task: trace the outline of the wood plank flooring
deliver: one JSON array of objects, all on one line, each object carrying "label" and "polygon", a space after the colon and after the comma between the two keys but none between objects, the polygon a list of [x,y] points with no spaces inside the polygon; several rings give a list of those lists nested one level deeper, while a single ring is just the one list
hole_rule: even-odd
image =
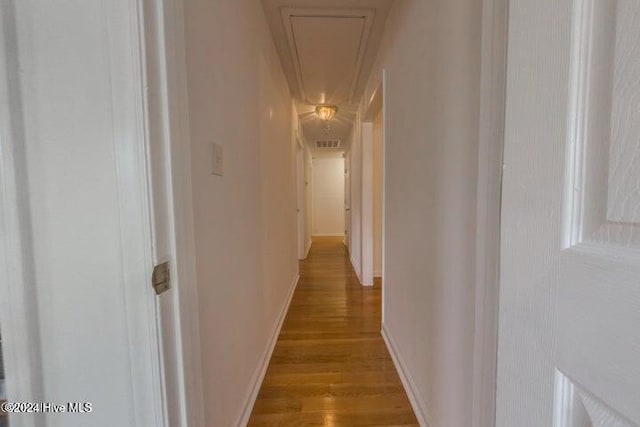
[{"label": "wood plank flooring", "polygon": [[301,275],[249,422],[250,426],[418,426],[417,421],[380,333],[381,325],[381,290],[379,285],[367,289],[360,286],[349,261],[347,252],[340,239],[332,238],[314,239],[309,257],[300,264]]}]

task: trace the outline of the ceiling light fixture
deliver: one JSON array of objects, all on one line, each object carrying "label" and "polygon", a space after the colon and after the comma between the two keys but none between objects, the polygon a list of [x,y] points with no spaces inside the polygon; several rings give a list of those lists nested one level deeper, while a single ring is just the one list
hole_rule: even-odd
[{"label": "ceiling light fixture", "polygon": [[333,105],[319,105],[315,107],[315,111],[319,118],[324,121],[327,122],[331,120],[334,117],[338,110],[338,107]]}]

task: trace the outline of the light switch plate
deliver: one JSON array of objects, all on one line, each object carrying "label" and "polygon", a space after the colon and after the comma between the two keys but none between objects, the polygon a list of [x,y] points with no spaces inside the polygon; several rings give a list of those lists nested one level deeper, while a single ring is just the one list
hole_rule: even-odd
[{"label": "light switch plate", "polygon": [[219,176],[223,176],[223,150],[221,145],[212,142],[212,165],[211,174]]}]

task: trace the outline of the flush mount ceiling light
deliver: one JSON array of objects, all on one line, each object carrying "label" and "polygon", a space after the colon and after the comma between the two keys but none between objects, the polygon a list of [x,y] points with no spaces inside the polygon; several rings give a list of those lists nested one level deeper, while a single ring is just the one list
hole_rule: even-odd
[{"label": "flush mount ceiling light", "polygon": [[315,111],[319,118],[324,121],[327,122],[331,120],[334,117],[338,110],[338,107],[333,105],[319,105],[315,107]]}]

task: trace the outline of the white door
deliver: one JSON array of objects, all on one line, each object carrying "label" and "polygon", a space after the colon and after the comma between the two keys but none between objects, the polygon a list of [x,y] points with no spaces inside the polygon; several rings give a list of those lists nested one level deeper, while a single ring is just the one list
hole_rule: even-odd
[{"label": "white door", "polygon": [[497,426],[541,427],[640,426],[640,1],[634,0],[515,0],[510,2],[502,230],[497,412]]},{"label": "white door", "polygon": [[45,2],[22,0],[0,2],[0,263],[0,317],[7,364],[7,398],[13,402],[47,402],[51,411],[32,414],[10,413],[11,427],[46,425],[50,427],[111,426],[140,427],[169,425],[165,416],[156,297],[151,286],[153,259],[151,188],[147,169],[149,144],[144,117],[145,86],[143,77],[141,0],[102,0]]}]

